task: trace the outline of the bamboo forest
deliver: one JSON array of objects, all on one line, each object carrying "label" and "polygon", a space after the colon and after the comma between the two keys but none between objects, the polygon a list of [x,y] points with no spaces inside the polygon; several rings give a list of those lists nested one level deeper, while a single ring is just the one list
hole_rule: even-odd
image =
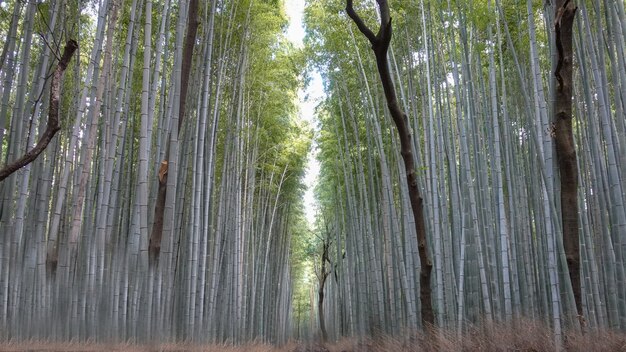
[{"label": "bamboo forest", "polygon": [[200,351],[626,351],[626,0],[0,0],[0,351],[95,351],[99,350]]}]

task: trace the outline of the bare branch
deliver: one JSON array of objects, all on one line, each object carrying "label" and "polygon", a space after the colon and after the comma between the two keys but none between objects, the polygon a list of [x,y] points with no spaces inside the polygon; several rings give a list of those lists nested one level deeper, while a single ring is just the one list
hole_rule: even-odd
[{"label": "bare branch", "polygon": [[356,12],[353,7],[353,0],[347,0],[346,11],[348,15],[354,22],[357,26],[360,31],[365,35],[372,45],[372,46],[376,46],[378,42],[377,36],[371,31],[359,16]]},{"label": "bare branch", "polygon": [[[54,37],[54,31],[50,26],[46,19],[46,16],[42,13],[41,8],[38,3],[36,7],[41,19],[51,35],[52,40],[55,47],[55,49],[54,49],[46,42],[46,44],[57,58],[60,61],[58,54],[60,46],[57,42]],[[40,34],[43,40],[46,41],[46,39],[45,39],[43,34]]]},{"label": "bare branch", "polygon": [[34,161],[48,145],[56,133],[60,130],[59,117],[60,82],[64,72],[78,46],[77,42],[73,40],[69,40],[66,44],[62,56],[52,79],[50,97],[48,119],[46,129],[41,136],[36,146],[27,152],[21,157],[0,170],[0,182],[16,171]]}]

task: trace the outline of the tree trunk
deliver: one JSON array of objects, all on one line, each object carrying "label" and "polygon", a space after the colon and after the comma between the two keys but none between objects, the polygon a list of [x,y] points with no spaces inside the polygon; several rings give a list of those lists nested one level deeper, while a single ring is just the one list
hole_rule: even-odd
[{"label": "tree trunk", "polygon": [[572,110],[572,71],[573,56],[572,43],[574,18],[577,8],[571,0],[557,0],[555,23],[555,36],[558,59],[557,66],[554,74],[557,81],[554,115],[554,134],[556,151],[560,176],[561,194],[561,206],[563,233],[563,243],[567,260],[568,269],[577,311],[581,324],[584,324],[581,293],[580,270],[580,256],[578,210],[577,196],[578,188],[578,170],[572,123],[573,119]]},{"label": "tree trunk", "polygon": [[329,248],[330,244],[330,235],[327,228],[327,237],[323,240],[322,245],[323,250],[321,258],[321,265],[319,277],[318,298],[318,315],[322,337],[323,342],[328,340],[328,336],[325,323],[323,304],[324,300],[324,288],[327,278],[330,273],[326,268],[326,262],[330,262],[328,255]]},{"label": "tree trunk", "polygon": [[[198,7],[198,0],[190,0],[189,4],[187,24],[187,31],[184,45],[182,63],[181,88],[179,106],[178,132],[179,136],[184,118],[186,103],[186,98],[193,54],[193,50],[195,42],[197,30],[199,23],[197,19]],[[149,242],[149,250],[151,262],[155,262],[159,255],[161,246],[167,189],[167,178],[168,164],[167,160],[162,160],[159,172],[159,181],[158,194],[156,202],[154,222]],[[166,155],[169,155],[169,145],[166,149]]]},{"label": "tree trunk", "polygon": [[410,201],[414,218],[419,247],[419,254],[421,265],[420,284],[421,317],[424,328],[434,324],[434,313],[432,307],[430,278],[432,270],[432,263],[429,257],[425,226],[425,221],[423,213],[423,201],[418,186],[412,149],[411,134],[407,116],[398,103],[394,85],[390,73],[387,55],[392,35],[392,27],[388,4],[386,0],[378,0],[381,16],[381,22],[379,30],[376,35],[368,28],[354,10],[352,0],[347,0],[347,13],[370,42],[376,58],[377,66],[389,110],[399,135],[402,157],[404,162]]}]

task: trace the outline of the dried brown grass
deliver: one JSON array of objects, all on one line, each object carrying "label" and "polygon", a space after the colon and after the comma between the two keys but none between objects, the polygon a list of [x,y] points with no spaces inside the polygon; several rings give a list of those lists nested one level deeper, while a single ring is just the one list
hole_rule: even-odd
[{"label": "dried brown grass", "polygon": [[[548,327],[537,322],[519,321],[513,324],[486,324],[469,328],[460,336],[451,331],[436,329],[429,334],[419,333],[408,333],[401,336],[379,336],[375,338],[345,338],[335,342],[323,344],[316,342],[292,342],[279,347],[261,343],[253,343],[241,346],[223,345],[165,344],[156,345],[69,343],[24,342],[16,343],[0,343],[0,351],[13,352],[54,352],[61,351],[76,352],[80,351],[91,352],[99,351],[152,352],[180,352],[184,351],[197,352],[357,352],[365,351],[372,352],[400,351],[413,352],[501,351],[506,352],[531,352],[554,351],[556,347],[553,335]],[[592,330],[583,335],[579,332],[567,332],[563,346],[565,350],[574,352],[603,351],[611,352],[626,351],[626,334],[607,330]]]},{"label": "dried brown grass", "polygon": [[[519,321],[511,324],[485,324],[468,328],[460,337],[456,332],[439,329],[434,330],[429,334],[419,333],[393,337],[385,336],[377,338],[345,339],[326,346],[329,352],[357,352],[361,351],[376,352],[396,351],[417,352],[455,352],[459,351],[510,352],[531,352],[556,351],[554,336],[549,328],[541,323],[525,321]],[[607,330],[594,330],[584,333],[570,331],[566,332],[564,341],[561,347],[566,351],[579,352],[626,352],[626,334]]]},{"label": "dried brown grass", "polygon": [[20,343],[0,343],[0,352],[97,352],[102,351],[125,352],[291,352],[297,349],[296,343],[289,343],[281,347],[260,343],[252,343],[240,346],[226,345],[208,345],[186,344],[182,343],[176,344],[148,344],[144,345],[130,344],[110,344],[88,343],[56,343],[34,342],[24,342]]}]

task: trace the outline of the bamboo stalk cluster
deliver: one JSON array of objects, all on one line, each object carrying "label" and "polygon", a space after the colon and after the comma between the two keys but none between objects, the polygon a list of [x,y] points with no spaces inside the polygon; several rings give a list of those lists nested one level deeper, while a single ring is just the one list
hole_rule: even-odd
[{"label": "bamboo stalk cluster", "polygon": [[[559,347],[567,331],[583,328],[626,330],[626,117],[626,17],[623,0],[578,1],[573,26],[572,119],[566,128],[554,122],[563,82],[553,75],[562,58],[555,32],[557,1],[507,0],[426,0],[394,1],[379,15],[375,1],[353,2],[363,24],[393,23],[393,37],[385,37],[385,57],[357,31],[345,11],[345,0],[307,1],[306,23],[309,33],[304,52],[295,51],[281,39],[285,21],[279,2],[254,0],[179,1],[101,0],[93,9],[85,2],[0,1],[0,37],[5,38],[0,57],[0,164],[6,165],[30,150],[46,126],[50,80],[62,42],[75,37],[80,45],[59,88],[59,131],[39,157],[0,183],[0,341],[35,339],[60,341],[241,343],[254,340],[273,343],[315,335],[319,327],[330,340],[348,336],[395,336],[423,328],[421,294],[422,257],[432,260],[431,292],[435,326],[466,336],[475,322],[517,327],[525,320],[538,320],[552,329],[553,346]],[[295,100],[306,58],[324,76],[327,99],[319,106],[317,140],[322,171],[318,188],[319,228],[325,230],[320,263],[310,264],[302,210],[302,175],[311,140],[310,128],[296,119]],[[556,143],[559,131],[570,127],[578,154],[577,229],[580,251],[579,265],[567,258],[563,209]],[[416,224],[409,187],[420,189],[425,224]],[[567,267],[580,265],[581,302],[578,308]],[[391,126],[404,113],[404,133],[399,138]],[[306,279],[307,266],[319,270],[317,283]],[[426,241],[418,242],[418,233],[423,226]]]},{"label": "bamboo stalk cluster", "polygon": [[[291,234],[301,219],[301,181],[311,138],[310,128],[296,119],[295,98],[300,82],[298,53],[287,46],[280,30],[286,21],[280,8],[254,1],[98,1],[95,8],[85,2],[2,1],[0,30],[6,44],[1,58],[0,165],[12,161],[33,144],[38,133],[44,130],[48,107],[49,75],[54,70],[61,40],[67,35],[78,39],[81,48],[67,68],[60,90],[60,131],[38,158],[0,183],[0,340],[114,341],[155,342],[161,341],[232,342],[252,341],[280,342],[288,339],[291,322]],[[156,207],[160,180],[166,183],[159,255],[150,261],[150,234],[157,217]],[[189,23],[196,25],[197,33],[188,34]]]},{"label": "bamboo stalk cluster", "polygon": [[315,64],[327,77],[328,97],[321,115],[320,150],[322,173],[319,195],[325,217],[333,229],[331,256],[337,278],[325,283],[324,315],[329,336],[396,334],[422,326],[420,299],[420,259],[407,185],[400,140],[392,124],[396,121],[384,83],[380,85],[380,62],[376,41],[380,34],[364,31],[362,27],[378,28],[378,23],[393,23],[393,36],[388,53],[388,66],[401,109],[407,113],[419,186],[423,197],[430,257],[433,261],[432,298],[436,326],[463,332],[471,323],[517,321],[528,318],[543,321],[551,327],[558,347],[567,329],[596,328],[626,329],[625,242],[624,143],[626,139],[625,99],[626,63],[623,58],[626,25],[623,1],[576,1],[568,5],[568,11],[577,8],[573,29],[573,135],[578,155],[579,181],[576,238],[580,245],[580,276],[582,317],[578,316],[564,245],[561,194],[555,149],[554,104],[558,88],[554,73],[558,63],[555,35],[556,1],[469,1],[453,0],[390,2],[391,14],[379,10],[387,1],[348,1],[362,19],[356,26],[342,9],[347,1],[326,0],[311,4],[307,25],[320,40],[310,40],[311,50],[317,53]]}]

